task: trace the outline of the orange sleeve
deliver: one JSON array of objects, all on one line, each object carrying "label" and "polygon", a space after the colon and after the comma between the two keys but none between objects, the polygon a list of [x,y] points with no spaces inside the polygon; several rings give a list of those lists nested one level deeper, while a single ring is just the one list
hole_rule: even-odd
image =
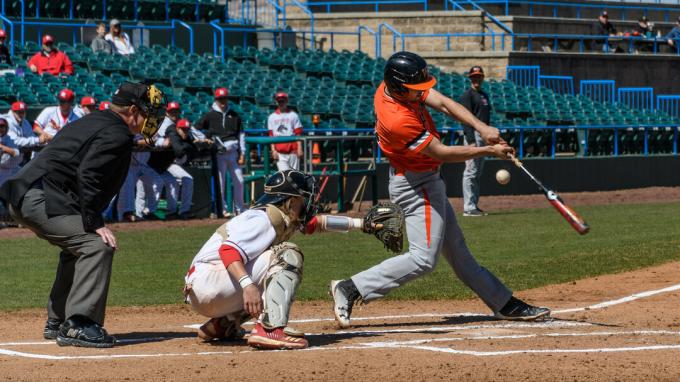
[{"label": "orange sleeve", "polygon": [[408,151],[417,153],[423,150],[430,142],[433,138],[433,135],[424,127],[422,123],[412,116],[402,116],[397,122],[393,131],[396,136],[395,143],[398,142],[399,150]]}]

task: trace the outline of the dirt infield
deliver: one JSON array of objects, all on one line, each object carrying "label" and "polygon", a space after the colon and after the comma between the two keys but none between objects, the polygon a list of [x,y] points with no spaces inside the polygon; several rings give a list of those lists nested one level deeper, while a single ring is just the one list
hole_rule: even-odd
[{"label": "dirt infield", "polygon": [[205,320],[184,306],[110,308],[106,327],[121,341],[119,346],[106,350],[63,348],[41,338],[44,311],[38,310],[0,313],[0,374],[3,380],[121,380],[132,381],[203,380],[267,381],[280,380],[381,380],[410,381],[441,380],[658,380],[677,381],[680,377],[680,305],[680,261],[637,271],[601,277],[521,292],[519,296],[554,309],[554,320],[536,323],[520,323],[494,320],[479,301],[378,302],[362,306],[355,311],[354,327],[344,331],[337,330],[332,321],[330,300],[295,304],[292,326],[307,332],[311,345],[308,350],[271,352],[253,351],[241,343],[199,343],[189,325],[201,323]]},{"label": "dirt infield", "polygon": [[[638,203],[659,203],[680,201],[680,187],[652,187],[648,188],[614,191],[570,193],[561,193],[562,198],[571,205],[625,204]],[[522,208],[546,208],[550,207],[541,193],[534,195],[504,196],[483,196],[480,201],[480,207],[492,213],[498,211]],[[173,227],[181,227],[189,225],[195,226],[200,225],[215,225],[217,220],[213,219],[197,219],[199,220],[162,222],[151,221],[132,223],[118,223],[107,225],[115,232],[120,231],[143,230]],[[20,228],[0,229],[0,239],[9,238],[32,237],[33,235],[29,230]],[[449,198],[455,210],[461,213],[463,203],[462,198]],[[371,204],[365,201],[362,206],[364,213]],[[356,213],[348,212],[347,215],[363,215],[363,213]]]}]

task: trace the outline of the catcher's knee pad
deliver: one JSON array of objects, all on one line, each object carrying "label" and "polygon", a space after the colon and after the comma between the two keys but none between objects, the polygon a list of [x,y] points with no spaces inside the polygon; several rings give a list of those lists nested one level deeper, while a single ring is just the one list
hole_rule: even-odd
[{"label": "catcher's knee pad", "polygon": [[267,328],[274,328],[286,326],[291,305],[294,300],[296,290],[301,281],[303,266],[303,255],[298,246],[289,242],[284,242],[273,247],[272,259],[265,280],[264,303],[264,315],[261,323]]}]

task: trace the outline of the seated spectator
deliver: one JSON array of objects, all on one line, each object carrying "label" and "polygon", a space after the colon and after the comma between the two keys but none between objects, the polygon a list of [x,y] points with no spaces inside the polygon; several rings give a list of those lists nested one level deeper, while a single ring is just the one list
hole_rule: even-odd
[{"label": "seated spectator", "polygon": [[28,66],[31,71],[35,73],[41,74],[45,72],[55,75],[64,74],[73,75],[73,66],[68,56],[54,47],[54,41],[53,37],[49,35],[45,35],[42,39],[42,50],[34,55],[28,62]]},{"label": "seated spectator", "polygon": [[[635,38],[647,38],[652,36],[652,29],[650,25],[647,17],[643,16],[638,20],[638,24],[632,29],[631,36]],[[634,49],[634,53],[638,53],[640,51],[651,51],[652,47],[649,45],[639,41],[635,41],[633,45]]]},{"label": "seated spectator", "polygon": [[98,109],[97,107],[95,98],[90,96],[86,96],[81,98],[80,105],[74,108],[74,113],[80,118]]},{"label": "seated spectator", "polygon": [[4,30],[0,29],[0,63],[8,64],[9,65],[13,65],[13,63],[11,57],[10,52],[5,42],[6,40],[6,33]]},{"label": "seated spectator", "polygon": [[117,54],[123,55],[127,55],[134,54],[135,50],[127,33],[122,32],[122,27],[120,21],[117,19],[112,19],[110,22],[110,32],[106,34],[105,39],[111,43],[113,48],[113,52]]},{"label": "seated spectator", "polygon": [[672,52],[677,52],[678,46],[680,42],[680,16],[679,16],[676,21],[676,25],[668,34],[663,37],[664,40],[666,40],[670,47]]},{"label": "seated spectator", "polygon": [[101,22],[97,24],[97,30],[96,28],[97,36],[91,41],[91,48],[94,53],[103,52],[108,54],[112,54],[112,47],[110,42],[106,40],[106,28],[105,23]]},{"label": "seated spectator", "polygon": [[[609,22],[608,17],[608,11],[603,11],[598,18],[598,20],[593,25],[591,34],[597,36],[616,36],[619,34],[613,24]],[[592,49],[596,51],[603,51],[608,52],[616,50],[616,43],[609,42],[606,45],[603,40],[593,40],[592,45]]]},{"label": "seated spectator", "polygon": [[74,113],[73,106],[75,95],[70,89],[62,89],[57,96],[59,102],[58,106],[51,106],[44,109],[43,110],[34,121],[33,130],[38,135],[45,133],[53,137],[55,135],[65,126],[69,123],[79,119],[79,116]]}]

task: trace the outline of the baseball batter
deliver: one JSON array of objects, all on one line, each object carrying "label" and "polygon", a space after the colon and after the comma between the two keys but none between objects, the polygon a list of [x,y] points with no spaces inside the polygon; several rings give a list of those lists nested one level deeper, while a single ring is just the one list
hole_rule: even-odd
[{"label": "baseball batter", "polygon": [[[478,264],[469,251],[452,207],[448,201],[445,186],[440,173],[440,165],[445,162],[459,162],[484,156],[495,156],[504,160],[513,150],[500,137],[498,130],[481,122],[462,106],[433,89],[436,79],[429,74],[425,60],[411,52],[398,52],[389,59],[385,66],[384,81],[375,92],[374,105],[377,118],[376,131],[380,148],[390,160],[389,192],[391,200],[404,210],[409,247],[409,252],[388,259],[379,264],[348,279],[331,282],[335,316],[341,327],[349,327],[353,304],[358,300],[370,301],[385,296],[392,290],[434,270],[440,254],[444,256],[458,277],[479,296],[499,319],[532,320],[549,315],[550,310],[529,305],[514,297],[509,289],[489,271]],[[457,119],[477,130],[489,146],[447,146],[442,143],[426,106]]]},{"label": "baseball batter", "polygon": [[307,347],[308,343],[301,334],[287,327],[289,311],[302,276],[303,264],[303,254],[297,245],[287,241],[298,231],[308,234],[325,231],[346,232],[352,229],[362,229],[369,234],[373,225],[362,220],[342,216],[324,215],[316,216],[318,208],[315,202],[319,190],[313,177],[294,170],[276,172],[266,181],[264,194],[252,208],[243,212],[218,228],[195,257],[185,278],[185,296],[195,311],[211,319],[199,328],[197,336],[206,341],[240,339],[243,335],[240,324],[249,317],[259,318],[247,341],[250,346],[265,349],[299,349]]}]

